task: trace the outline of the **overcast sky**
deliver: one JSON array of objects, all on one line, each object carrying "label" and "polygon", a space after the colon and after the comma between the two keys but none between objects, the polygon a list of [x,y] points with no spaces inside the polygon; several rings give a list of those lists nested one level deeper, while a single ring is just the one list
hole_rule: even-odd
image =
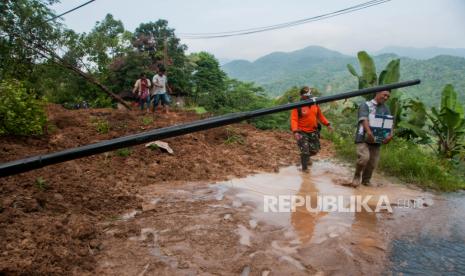
[{"label": "overcast sky", "polygon": [[[252,60],[275,51],[291,51],[312,45],[317,45],[351,55],[360,50],[376,51],[388,46],[465,48],[465,0],[393,0],[383,4],[325,20],[284,29],[237,37],[202,40],[182,40],[188,47],[190,52],[207,51],[222,59],[245,59]],[[198,33],[227,31],[272,25],[315,16],[345,8],[368,1],[368,0],[291,0],[284,1],[264,0],[239,1],[235,0],[167,0],[163,1],[151,0],[98,0],[63,17],[63,22],[67,27],[79,32],[90,32],[96,21],[100,21],[110,12],[115,18],[121,20],[127,30],[134,31],[139,24],[164,19],[168,20],[169,26],[175,29],[177,33]],[[62,2],[51,7],[58,14],[82,4],[88,0],[62,0]]]}]

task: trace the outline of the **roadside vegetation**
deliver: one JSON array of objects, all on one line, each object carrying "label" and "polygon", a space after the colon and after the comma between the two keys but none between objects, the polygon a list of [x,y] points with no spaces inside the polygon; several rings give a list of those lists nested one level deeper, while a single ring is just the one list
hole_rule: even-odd
[{"label": "roadside vegetation", "polygon": [[[457,93],[452,85],[447,84],[441,93],[441,102],[439,106],[428,109],[424,103],[418,98],[410,98],[400,90],[393,90],[388,104],[395,119],[395,139],[387,145],[382,146],[382,152],[379,165],[379,169],[385,173],[394,176],[408,183],[413,183],[425,188],[446,191],[465,189],[465,121],[463,107],[457,98]],[[353,101],[349,101],[335,105],[327,111],[327,115],[335,125],[336,132],[331,133],[323,132],[323,136],[334,143],[338,156],[343,159],[352,162],[356,159],[354,139],[356,124],[356,113],[358,105],[369,97]],[[397,82],[400,78],[400,64],[398,59],[391,61],[378,77],[374,62],[366,52],[359,52],[358,57],[362,69],[360,75],[351,65],[347,65],[351,74],[358,78],[359,88],[371,87],[376,85]]]}]

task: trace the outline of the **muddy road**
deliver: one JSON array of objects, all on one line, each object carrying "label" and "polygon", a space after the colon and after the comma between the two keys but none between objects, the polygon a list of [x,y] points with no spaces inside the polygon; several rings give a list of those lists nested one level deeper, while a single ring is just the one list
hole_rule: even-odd
[{"label": "muddy road", "polygon": [[[0,274],[24,274],[178,275],[317,275],[461,274],[465,272],[465,198],[463,194],[437,195],[400,184],[396,180],[377,175],[373,179],[378,187],[362,187],[355,189],[344,186],[352,173],[351,167],[334,160],[330,144],[326,141],[309,174],[303,174],[296,167],[297,149],[289,132],[261,131],[245,124],[236,125],[168,139],[174,155],[136,145],[125,153],[113,152],[71,161],[0,180]],[[41,153],[54,151],[155,128],[199,119],[194,113],[179,112],[151,117],[135,112],[128,113],[114,110],[85,110],[69,111],[50,105],[49,116],[56,129],[44,137],[28,138],[2,137],[1,162]],[[331,198],[341,201],[340,207],[346,210],[352,198],[368,198],[365,203],[370,209],[375,209],[381,198],[388,199],[392,212],[383,209],[373,213],[362,209],[358,212],[322,209],[317,211],[318,198]],[[272,206],[270,199],[293,196],[309,200],[309,205],[295,206],[295,210],[279,212],[279,206]],[[108,122],[109,131],[103,134],[95,129],[103,122]]]},{"label": "muddy road", "polygon": [[[310,174],[303,174],[294,166],[283,168],[277,173],[263,173],[216,183],[187,183],[174,185],[162,190],[156,187],[146,187],[143,192],[144,202],[142,210],[130,212],[122,216],[120,220],[109,225],[103,253],[99,258],[97,272],[107,274],[123,273],[130,275],[150,274],[181,275],[209,274],[236,275],[376,275],[420,272],[426,274],[463,273],[464,240],[457,237],[465,228],[454,229],[453,234],[444,232],[446,228],[457,227],[450,223],[464,215],[459,214],[446,218],[448,207],[441,205],[450,199],[397,184],[393,180],[377,175],[374,182],[380,187],[362,187],[354,189],[343,186],[350,169],[331,160],[316,161]],[[374,209],[380,197],[385,195],[389,200],[392,212],[337,212],[330,211],[312,212],[302,205],[289,212],[265,212],[264,196],[301,195],[314,199],[318,196],[341,196],[349,201],[351,196],[373,196],[366,204]],[[440,266],[426,265],[428,261],[423,255],[445,254],[448,264]],[[426,228],[440,227],[429,244],[420,239]],[[441,252],[434,253],[434,245],[446,246]],[[454,243],[455,247],[448,248],[444,242]],[[409,248],[413,246],[424,247],[421,251]],[[437,218],[431,219],[434,214]]]}]

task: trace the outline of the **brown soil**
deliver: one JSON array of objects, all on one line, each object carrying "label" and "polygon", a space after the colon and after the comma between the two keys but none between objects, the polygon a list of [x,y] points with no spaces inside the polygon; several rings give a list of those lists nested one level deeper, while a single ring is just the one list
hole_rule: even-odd
[{"label": "brown soil", "polygon": [[[297,149],[290,133],[277,131],[261,131],[247,124],[234,125],[190,134],[165,140],[174,151],[173,156],[158,149],[152,151],[142,145],[131,147],[129,157],[115,151],[70,161],[14,176],[0,179],[0,273],[13,274],[89,274],[97,272],[115,273],[97,263],[108,258],[104,252],[109,250],[108,231],[120,215],[131,210],[142,210],[144,206],[144,189],[166,191],[164,197],[168,197],[177,186],[187,182],[214,181],[243,176],[259,171],[275,171],[298,160]],[[79,146],[144,131],[199,119],[195,113],[179,112],[154,116],[137,113],[107,109],[70,111],[51,105],[48,109],[50,125],[49,134],[39,137],[1,137],[0,162],[4,162]],[[191,219],[201,224],[201,215],[208,201],[192,203],[185,201],[188,197],[176,202],[165,201],[166,206],[154,211],[160,217],[170,214],[170,220],[159,219],[157,229],[175,229],[167,235],[167,239],[177,239],[181,242],[186,233],[175,231],[188,227]],[[222,220],[222,224],[211,225],[211,231],[191,229],[195,235],[188,240],[196,247],[186,254],[194,254],[198,250],[207,254],[211,247],[224,248],[224,256],[214,257],[218,259],[227,259],[235,248],[227,250],[229,235],[236,230],[232,224]],[[113,230],[110,240],[119,240],[122,245],[128,237],[146,235],[137,224],[122,223],[118,231]],[[166,263],[160,263],[147,267],[146,271],[172,271],[166,268],[170,260],[166,258]],[[101,134],[97,130],[99,122],[108,122],[110,129],[108,133]],[[323,155],[331,154],[327,142],[323,141]],[[218,273],[223,266],[219,262],[216,268],[208,272]],[[204,243],[210,239],[215,241],[226,240],[223,244]],[[209,237],[202,234],[216,231],[218,235]],[[229,273],[241,273],[240,269],[232,267]],[[203,260],[196,260],[197,266],[201,270]],[[190,266],[185,262],[179,262],[178,267]],[[154,239],[152,234],[143,239]],[[143,117],[155,119],[143,121]]]}]

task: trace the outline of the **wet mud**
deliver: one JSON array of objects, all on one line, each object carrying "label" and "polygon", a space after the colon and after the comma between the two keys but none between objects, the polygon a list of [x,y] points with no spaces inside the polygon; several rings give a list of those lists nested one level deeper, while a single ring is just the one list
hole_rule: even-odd
[{"label": "wet mud", "polygon": [[[380,186],[354,189],[342,185],[343,179],[351,172],[349,168],[330,160],[321,158],[314,165],[310,173],[302,173],[294,166],[283,168],[277,173],[263,173],[216,183],[181,183],[162,189],[148,186],[142,192],[146,208],[129,219],[117,221],[109,226],[108,236],[104,244],[106,249],[99,259],[98,273],[110,274],[120,272],[131,274],[147,273],[189,275],[195,274],[254,275],[383,275],[391,271],[396,264],[392,262],[393,246],[392,240],[403,236],[398,226],[411,224],[411,216],[426,215],[438,196],[419,190],[407,188],[377,174],[373,182]],[[393,212],[343,212],[325,211],[315,212],[316,204],[310,205],[312,212],[305,206],[298,206],[292,212],[265,212],[264,196],[293,195],[307,196],[315,203],[318,196],[342,196],[348,203],[351,196],[373,196],[366,204],[374,209],[379,198],[385,195],[388,199]],[[404,202],[421,202],[421,206],[408,205]]]},{"label": "wet mud", "polygon": [[[465,219],[464,194],[438,195],[400,184],[397,180],[378,175],[374,176],[372,187],[362,186],[356,189],[345,186],[352,173],[351,167],[332,160],[331,144],[322,140],[323,149],[317,157],[309,173],[302,173],[294,164],[298,160],[297,149],[291,135],[285,132],[260,131],[244,123],[225,128],[220,128],[166,140],[174,151],[173,155],[139,146],[133,147],[129,156],[121,156],[114,152],[76,160],[0,180],[0,248],[0,274],[24,274],[178,275],[390,275],[419,273],[426,274],[463,274]],[[27,138],[2,137],[1,162],[85,144],[145,130],[198,119],[196,114],[175,111],[170,115],[159,115],[143,123],[141,113],[106,110],[67,111],[51,105],[51,120],[59,129],[43,137]],[[353,197],[368,198],[365,203],[374,210],[382,198],[388,198],[392,212],[383,209],[375,213],[364,210],[337,212],[325,209],[317,211],[319,197],[341,197],[341,208],[347,209]],[[309,206],[295,206],[295,211],[279,212],[265,210],[265,197],[296,196],[310,200]],[[111,127],[107,134],[95,132],[95,118],[108,120]],[[228,143],[231,132],[242,137],[242,143]],[[36,182],[40,176],[45,182]]]},{"label": "wet mud", "polygon": [[[169,154],[157,149],[146,148],[142,145],[132,147],[123,152],[115,151],[66,162],[10,177],[0,178],[0,273],[11,274],[94,274],[98,264],[98,260],[105,250],[103,241],[107,239],[107,223],[117,221],[126,214],[123,219],[141,215],[144,208],[150,208],[150,204],[143,201],[140,192],[146,186],[171,187],[177,182],[187,183],[199,181],[219,181],[234,177],[242,177],[260,171],[276,171],[279,167],[293,164],[298,159],[292,136],[288,132],[258,130],[247,124],[237,124],[219,128],[164,140],[174,150],[174,154]],[[176,111],[166,114],[147,115],[136,111],[128,112],[108,109],[68,110],[51,104],[48,108],[49,125],[46,135],[35,137],[0,136],[0,162],[4,162],[56,151],[162,127],[201,119],[196,113]],[[139,228],[129,225],[126,232],[118,234],[122,240],[127,235],[140,234]],[[241,139],[241,144],[229,139],[232,133]],[[101,125],[108,125],[108,131],[102,131]]]}]

